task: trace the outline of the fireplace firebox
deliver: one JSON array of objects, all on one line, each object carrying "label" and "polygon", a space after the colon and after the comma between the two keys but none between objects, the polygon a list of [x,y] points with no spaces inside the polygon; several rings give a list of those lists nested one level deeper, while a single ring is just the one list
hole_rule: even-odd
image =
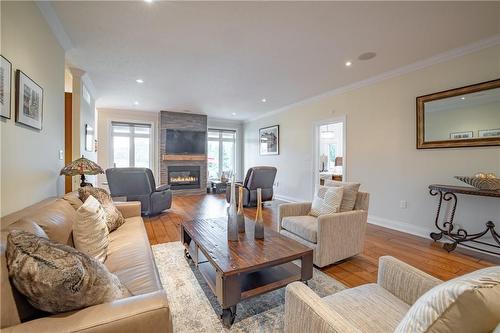
[{"label": "fireplace firebox", "polygon": [[168,166],[168,183],[172,190],[193,189],[200,189],[200,166]]}]

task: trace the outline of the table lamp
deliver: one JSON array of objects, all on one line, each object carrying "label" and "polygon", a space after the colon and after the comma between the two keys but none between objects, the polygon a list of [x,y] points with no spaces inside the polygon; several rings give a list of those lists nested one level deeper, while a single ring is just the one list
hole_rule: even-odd
[{"label": "table lamp", "polygon": [[87,159],[82,155],[82,157],[69,163],[65,167],[60,170],[60,175],[71,176],[81,175],[81,181],[80,186],[83,187],[91,184],[85,182],[85,175],[90,175],[103,174],[104,172],[102,168],[99,165],[92,161]]}]

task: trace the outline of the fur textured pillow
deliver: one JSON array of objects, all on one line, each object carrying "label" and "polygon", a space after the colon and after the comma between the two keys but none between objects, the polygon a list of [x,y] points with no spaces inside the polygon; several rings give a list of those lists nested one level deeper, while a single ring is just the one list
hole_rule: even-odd
[{"label": "fur textured pillow", "polygon": [[57,313],[80,309],[89,306],[111,301],[130,296],[128,290],[124,287],[116,276],[109,272],[105,266],[96,260],[69,246],[47,240],[25,231],[15,230],[7,235],[6,256],[9,275],[18,291],[26,297],[31,305],[38,309],[51,313]]},{"label": "fur textured pillow", "polygon": [[106,224],[106,214],[101,204],[93,196],[89,196],[85,202],[76,212],[77,218],[73,226],[73,239],[76,249],[102,262],[106,259],[109,242],[109,235],[108,228]]},{"label": "fur textured pillow", "polygon": [[121,226],[125,221],[120,211],[116,208],[110,195],[107,191],[101,188],[97,188],[88,186],[78,188],[79,197],[84,203],[90,195],[96,198],[103,207],[107,216],[106,221],[109,233]]}]

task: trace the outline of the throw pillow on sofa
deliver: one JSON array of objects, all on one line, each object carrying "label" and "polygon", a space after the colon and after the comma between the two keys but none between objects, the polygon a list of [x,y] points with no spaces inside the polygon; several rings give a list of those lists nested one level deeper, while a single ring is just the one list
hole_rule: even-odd
[{"label": "throw pillow on sofa", "polygon": [[342,203],[341,202],[340,212],[352,211],[355,205],[358,192],[359,191],[360,183],[346,182],[337,181],[329,180],[325,180],[325,187],[341,187],[344,189]]},{"label": "throw pillow on sofa", "polygon": [[31,305],[38,309],[51,313],[57,313],[80,309],[86,307],[130,296],[128,290],[124,287],[116,276],[109,272],[105,266],[96,260],[69,246],[54,242],[25,231],[13,230],[7,235],[6,256],[9,275],[16,289],[26,297]]},{"label": "throw pillow on sofa", "polygon": [[93,196],[89,196],[82,206],[76,211],[77,215],[77,218],[73,225],[73,240],[76,249],[102,262],[106,259],[109,242],[109,235],[108,228],[106,224],[106,214],[101,204]]},{"label": "throw pillow on sofa", "polygon": [[107,220],[106,222],[109,232],[113,231],[123,224],[126,221],[120,211],[116,208],[110,195],[107,191],[101,188],[97,188],[89,186],[85,186],[78,189],[80,199],[85,202],[89,196],[92,196],[98,200],[103,207],[105,211],[107,216]]},{"label": "throw pillow on sofa", "polygon": [[343,187],[331,187],[319,186],[319,187],[311,205],[311,209],[309,215],[317,217],[321,215],[328,214],[333,214],[339,212],[342,200],[343,194]]}]

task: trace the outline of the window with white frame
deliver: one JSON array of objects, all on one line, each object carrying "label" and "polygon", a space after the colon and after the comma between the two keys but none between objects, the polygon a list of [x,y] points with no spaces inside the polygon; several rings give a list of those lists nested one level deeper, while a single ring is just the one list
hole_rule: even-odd
[{"label": "window with white frame", "polygon": [[232,130],[212,129],[208,129],[208,152],[207,156],[208,168],[208,179],[219,179],[223,171],[231,173],[235,171],[236,137],[236,131]]},{"label": "window with white frame", "polygon": [[118,167],[139,167],[152,168],[152,129],[150,124],[144,124],[120,122],[111,122],[111,161],[113,166]]}]

